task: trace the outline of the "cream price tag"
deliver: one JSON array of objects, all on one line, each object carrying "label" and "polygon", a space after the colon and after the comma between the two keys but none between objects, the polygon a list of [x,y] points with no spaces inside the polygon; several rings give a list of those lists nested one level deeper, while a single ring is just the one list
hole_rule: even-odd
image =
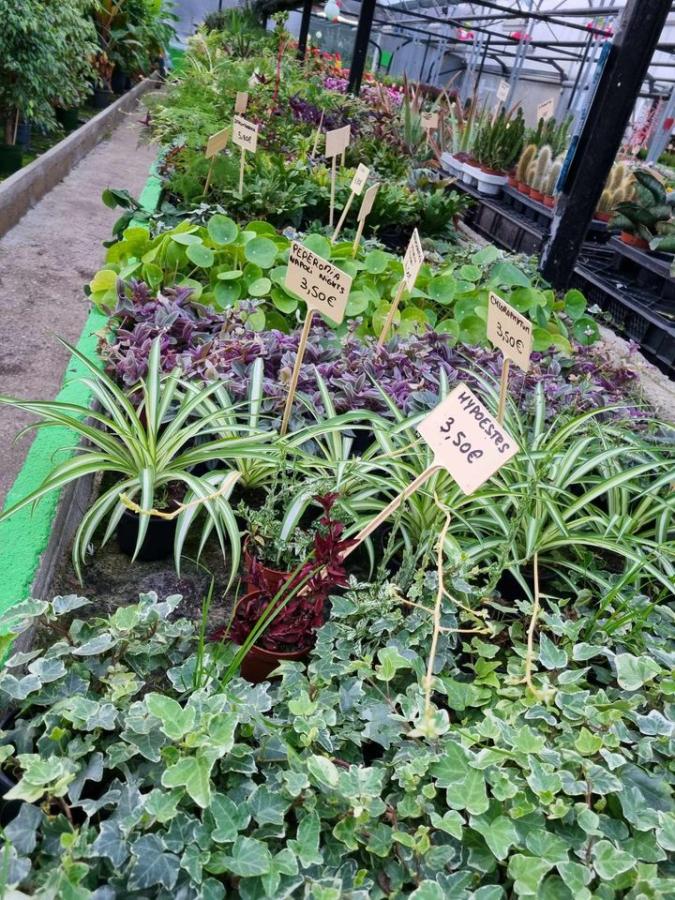
[{"label": "cream price tag", "polygon": [[498,85],[496,92],[496,97],[499,102],[505,102],[508,96],[509,92],[509,84],[507,80],[501,79]]},{"label": "cream price tag", "polygon": [[414,286],[416,278],[424,261],[424,254],[417,229],[414,230],[403,260],[404,276],[405,283],[408,290],[412,290]]},{"label": "cream price tag", "polygon": [[424,130],[433,130],[438,128],[439,124],[439,113],[437,112],[425,112],[421,114],[421,123]]},{"label": "cream price tag", "polygon": [[306,302],[308,308],[322,313],[337,324],[342,322],[352,283],[352,278],[332,263],[319,256],[295,240],[291,245],[285,282],[285,288]]},{"label": "cream price tag", "polygon": [[241,114],[245,113],[247,108],[249,96],[248,92],[237,92],[235,102],[235,114]]},{"label": "cream price tag", "polygon": [[325,157],[331,158],[340,154],[349,145],[351,130],[349,125],[340,128],[331,130],[326,132],[325,139]]},{"label": "cream price tag", "polygon": [[369,168],[360,163],[352,180],[350,187],[351,192],[357,195],[361,195],[364,186],[368,178],[370,172]]},{"label": "cream price tag", "polygon": [[379,188],[379,182],[367,189],[363,197],[357,218],[359,222],[364,221],[372,209],[377,192]]},{"label": "cream price tag", "polygon": [[537,119],[549,120],[554,114],[555,102],[553,98],[549,98],[537,106]]},{"label": "cream price tag", "polygon": [[465,494],[471,494],[486,481],[503,465],[519,451],[517,444],[468,387],[460,383],[421,423],[417,429],[434,454],[434,464],[446,469]]},{"label": "cream price tag", "polygon": [[235,115],[234,120],[232,139],[235,144],[244,150],[251,152],[256,152],[259,126],[250,122],[238,115]]},{"label": "cream price tag", "polygon": [[494,292],[490,292],[488,304],[487,329],[487,336],[494,346],[500,349],[505,357],[513,361],[522,371],[527,372],[529,368],[530,356],[532,351],[533,329],[532,323]]},{"label": "cream price tag", "polygon": [[206,158],[210,158],[212,157],[226,146],[229,140],[231,129],[228,127],[216,133],[210,137],[207,143],[205,153]]}]

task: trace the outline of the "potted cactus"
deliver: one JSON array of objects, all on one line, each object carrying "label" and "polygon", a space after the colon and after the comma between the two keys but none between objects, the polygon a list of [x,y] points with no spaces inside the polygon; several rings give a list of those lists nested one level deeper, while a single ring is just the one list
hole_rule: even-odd
[{"label": "potted cactus", "polygon": [[658,179],[646,169],[639,169],[634,172],[635,181],[631,198],[617,204],[615,213],[609,223],[611,227],[620,229],[620,238],[624,243],[642,250],[648,250],[659,234],[664,237],[669,236],[668,230],[672,224],[673,208],[670,204],[664,187]]},{"label": "potted cactus", "polygon": [[516,170],[516,186],[519,191],[526,194],[530,194],[528,183],[528,172],[534,160],[537,153],[537,148],[535,144],[529,144],[524,149],[520,157]]},{"label": "potted cactus", "polygon": [[562,169],[563,157],[559,155],[551,164],[544,182],[543,199],[544,205],[548,208],[553,208],[555,204],[554,191]]},{"label": "potted cactus", "polygon": [[618,205],[631,199],[633,188],[633,175],[626,165],[622,163],[616,163],[612,168],[600,198],[594,217],[600,221],[609,222],[615,209]]},{"label": "potted cactus", "polygon": [[530,189],[530,196],[537,201],[543,203],[545,182],[552,164],[552,152],[550,146],[544,145],[539,150],[533,162],[528,169],[528,182]]}]

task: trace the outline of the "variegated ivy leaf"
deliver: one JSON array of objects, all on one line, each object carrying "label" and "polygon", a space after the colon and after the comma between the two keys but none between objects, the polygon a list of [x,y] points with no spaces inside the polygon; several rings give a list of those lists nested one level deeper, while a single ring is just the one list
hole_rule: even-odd
[{"label": "variegated ivy leaf", "polygon": [[622,653],[615,656],[614,661],[616,667],[618,684],[623,688],[630,691],[635,691],[656,677],[662,669],[651,657],[645,656],[637,657],[628,653]]},{"label": "variegated ivy leaf", "polygon": [[16,757],[22,769],[22,776],[18,783],[5,794],[5,800],[19,799],[32,803],[45,795],[56,797],[64,797],[70,783],[75,779],[77,772],[77,765],[69,759],[52,756],[44,758],[36,754],[21,754]]},{"label": "variegated ivy leaf", "polygon": [[185,757],[169,767],[163,772],[161,780],[162,785],[169,788],[178,787],[185,787],[186,791],[198,806],[205,808],[209,806],[211,799],[211,791],[210,776],[214,761],[208,759],[204,753],[198,752],[195,756]]},{"label": "variegated ivy leaf", "polygon": [[177,741],[193,729],[196,717],[194,708],[189,706],[184,708],[174,699],[158,693],[148,693],[145,698],[146,705],[150,713],[161,721],[161,730],[170,738]]},{"label": "variegated ivy leaf", "polygon": [[139,838],[131,844],[131,849],[134,859],[130,872],[129,881],[129,888],[141,890],[157,885],[161,885],[169,891],[176,882],[179,873],[180,865],[179,858],[175,855],[167,852],[159,837],[150,833]]}]

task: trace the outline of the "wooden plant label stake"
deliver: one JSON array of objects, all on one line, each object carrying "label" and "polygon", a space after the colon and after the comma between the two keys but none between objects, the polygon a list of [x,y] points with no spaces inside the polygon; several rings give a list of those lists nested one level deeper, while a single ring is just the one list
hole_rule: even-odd
[{"label": "wooden plant label stake", "polygon": [[321,113],[319,124],[316,131],[313,145],[312,150],[310,154],[310,160],[313,159],[317,151],[319,139],[320,139],[324,118],[324,110]]},{"label": "wooden plant label stake", "polygon": [[509,369],[511,360],[524,372],[528,372],[532,350],[533,324],[494,292],[490,292],[488,301],[487,336],[494,346],[502,351],[503,359],[500,383],[498,422],[503,423],[505,408]]},{"label": "wooden plant label stake", "polygon": [[471,494],[520,450],[517,444],[494,418],[471,390],[465,384],[459,384],[420,424],[417,429],[434,454],[433,462],[412,482],[360,531],[346,556],[361,543],[413,493],[441,468],[446,469],[465,494]]},{"label": "wooden plant label stake", "polygon": [[247,150],[256,153],[259,125],[250,122],[238,115],[235,115],[234,120],[232,139],[235,144],[241,148],[240,176],[239,185],[239,194],[243,196],[243,189],[245,158],[245,154]]},{"label": "wooden plant label stake", "polygon": [[280,433],[283,437],[287,431],[298,380],[314,312],[318,311],[337,324],[342,323],[351,288],[352,278],[331,262],[319,256],[301,243],[294,241],[291,245],[285,282],[286,289],[306,302],[307,311],[299,343],[282,420]]},{"label": "wooden plant label stake", "polygon": [[504,103],[508,97],[509,91],[509,82],[504,79],[501,79],[498,85],[496,93],[496,98],[499,104]]},{"label": "wooden plant label stake", "polygon": [[384,323],[378,342],[379,347],[383,346],[389,332],[403,293],[404,287],[411,291],[414,286],[415,281],[424,260],[424,255],[417,229],[414,229],[403,262],[404,274]]},{"label": "wooden plant label stake", "polygon": [[421,114],[421,122],[423,129],[427,132],[437,129],[439,125],[439,114],[437,110],[433,112],[425,112]]},{"label": "wooden plant label stake", "polygon": [[550,98],[537,105],[537,120],[541,119],[548,120],[554,115],[555,103],[554,98]]},{"label": "wooden plant label stake", "polygon": [[365,220],[372,209],[379,187],[379,182],[367,189],[363,197],[357,218],[358,223],[357,230],[352,250],[352,257],[356,255],[360,242],[365,224]]},{"label": "wooden plant label stake", "polygon": [[331,180],[330,195],[329,218],[329,227],[333,228],[334,222],[335,188],[336,184],[337,160],[337,156],[342,153],[349,143],[350,135],[350,126],[343,126],[345,127],[330,130],[326,132],[325,148],[325,157],[331,159]]},{"label": "wooden plant label stake", "polygon": [[207,143],[205,151],[205,157],[211,160],[209,167],[203,195],[207,195],[210,184],[214,162],[216,154],[222,150],[228,144],[231,129],[228,127],[216,133],[210,137]]},{"label": "wooden plant label stake", "polygon": [[350,185],[350,194],[334,232],[331,241],[335,243],[348,213],[355,196],[361,194],[370,172],[369,168],[360,163]]},{"label": "wooden plant label stake", "polygon": [[235,104],[235,114],[242,115],[246,112],[248,103],[249,96],[248,92],[239,91],[236,95]]}]

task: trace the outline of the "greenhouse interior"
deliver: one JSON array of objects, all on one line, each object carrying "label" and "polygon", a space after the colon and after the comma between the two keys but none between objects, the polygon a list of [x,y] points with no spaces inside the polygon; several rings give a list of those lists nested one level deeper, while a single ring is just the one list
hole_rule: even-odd
[{"label": "greenhouse interior", "polygon": [[675,900],[675,12],[665,0],[58,0],[0,0],[0,852],[2,900],[400,900]]}]

